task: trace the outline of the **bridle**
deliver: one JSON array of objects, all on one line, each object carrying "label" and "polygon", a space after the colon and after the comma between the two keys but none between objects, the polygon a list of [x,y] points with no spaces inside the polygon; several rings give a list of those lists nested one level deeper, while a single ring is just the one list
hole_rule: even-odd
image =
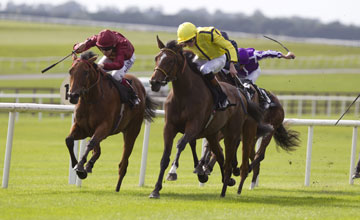
[{"label": "bridle", "polygon": [[[174,76],[171,75],[166,71],[162,68],[158,66],[157,65],[154,69],[154,71],[159,71],[165,75],[165,76],[164,80],[160,81],[156,81],[156,83],[158,83],[162,86],[163,86],[170,82],[177,80],[176,74],[174,74]],[[168,51],[175,55],[175,63],[178,63],[177,53],[173,50],[168,48],[162,48],[159,53],[158,56],[163,53],[166,53],[164,52]],[[181,75],[184,71],[186,66],[186,59],[184,55],[182,54],[181,54],[184,60],[184,63],[182,69],[180,73]]]},{"label": "bridle", "polygon": [[[98,77],[96,81],[97,82],[95,82],[88,87],[86,88],[83,86],[79,91],[79,95],[81,96],[86,94],[100,82],[101,77],[101,73],[98,73]],[[95,68],[88,60],[79,58],[78,59],[77,58],[73,64],[73,66],[77,63],[82,61],[84,62],[92,69],[96,72],[98,72]]]}]

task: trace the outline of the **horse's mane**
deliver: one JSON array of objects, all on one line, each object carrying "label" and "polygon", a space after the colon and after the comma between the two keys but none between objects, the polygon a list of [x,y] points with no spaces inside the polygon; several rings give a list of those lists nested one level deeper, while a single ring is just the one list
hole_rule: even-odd
[{"label": "horse's mane", "polygon": [[186,59],[187,62],[189,66],[192,70],[194,72],[198,74],[202,75],[200,71],[197,67],[197,64],[193,62],[193,57],[194,59],[195,55],[192,51],[188,50],[183,50],[181,49],[183,48],[178,45],[176,40],[170,40],[172,41],[168,41],[165,47],[172,50],[177,51],[181,50],[180,51],[180,53],[182,53]]},{"label": "horse's mane", "polygon": [[95,56],[98,56],[92,51],[87,51],[82,53],[81,52],[80,58],[85,60],[89,60],[91,58]]},{"label": "horse's mane", "polygon": [[[89,60],[91,58],[95,56],[97,56],[97,54],[96,54],[92,51],[88,51],[81,53],[80,58],[81,59],[85,60]],[[94,61],[93,65],[96,71],[97,69],[98,71],[97,65]],[[106,75],[104,71],[100,69],[100,72],[104,75]]]}]

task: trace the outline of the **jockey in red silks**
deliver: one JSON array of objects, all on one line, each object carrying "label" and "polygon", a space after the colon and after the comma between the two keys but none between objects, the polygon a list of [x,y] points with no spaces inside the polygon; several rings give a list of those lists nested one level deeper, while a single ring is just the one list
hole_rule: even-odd
[{"label": "jockey in red silks", "polygon": [[104,56],[100,60],[98,63],[98,67],[111,74],[113,79],[128,87],[132,90],[131,98],[129,100],[130,107],[139,104],[140,101],[136,95],[131,85],[124,77],[134,63],[135,59],[134,48],[130,41],[128,39],[118,32],[109,30],[103,30],[98,34],[92,36],[85,41],[74,45],[73,49],[78,53],[83,52],[95,46],[102,52]]}]

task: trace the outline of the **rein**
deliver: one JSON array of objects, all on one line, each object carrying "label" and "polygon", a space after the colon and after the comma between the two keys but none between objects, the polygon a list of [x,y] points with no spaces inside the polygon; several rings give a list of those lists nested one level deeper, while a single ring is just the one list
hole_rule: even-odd
[{"label": "rein", "polygon": [[91,85],[87,88],[82,88],[82,90],[80,90],[80,95],[85,95],[87,93],[100,82],[101,77],[101,73],[99,73],[98,72],[91,63],[88,62],[90,61],[83,59],[77,59],[78,62],[83,61],[89,65],[91,69],[92,69],[96,72],[98,73],[98,78],[97,78],[96,82]]},{"label": "rein", "polygon": [[[160,70],[159,71],[161,72],[165,75],[165,79],[164,80],[159,82],[161,85],[166,85],[168,82],[175,81],[177,78],[175,73],[175,77],[170,77],[172,76],[163,69],[158,66],[157,65],[154,69],[154,71]],[[174,54],[176,59],[176,64],[177,62],[177,53],[171,49],[167,48],[162,48],[159,54],[161,54],[163,52],[168,51]],[[181,75],[184,71],[186,66],[186,59],[183,54],[181,54],[184,60],[183,68],[182,69],[180,73]]]}]

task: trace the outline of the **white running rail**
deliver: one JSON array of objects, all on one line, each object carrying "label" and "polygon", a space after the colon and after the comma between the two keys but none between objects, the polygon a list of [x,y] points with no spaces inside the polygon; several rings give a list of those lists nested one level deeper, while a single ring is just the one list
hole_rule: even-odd
[{"label": "white running rail", "polygon": [[[2,188],[7,188],[8,186],[11,156],[12,147],[14,130],[15,114],[17,112],[37,112],[70,113],[74,112],[74,106],[70,105],[39,104],[27,103],[0,103],[0,111],[4,112],[9,112],[9,117],[7,138],[4,164],[4,168],[2,184]],[[335,126],[336,120],[306,119],[285,119],[284,123],[294,126],[308,126],[307,154],[306,158],[305,181],[305,186],[309,186],[310,180],[311,159],[313,136],[313,126]],[[353,184],[352,175],[354,171],[355,163],[355,158],[357,142],[357,129],[360,125],[360,121],[354,120],[343,120],[338,123],[337,127],[344,126],[349,127],[353,127],[353,131],[351,153],[350,161],[349,184]],[[139,187],[144,185],[146,166],[148,148],[150,133],[150,122],[146,121],[145,124],[145,131],[143,143],[143,148],[139,181]],[[74,184],[81,185],[81,181],[76,181],[74,173],[70,165],[69,174],[69,183]],[[164,115],[164,110],[157,110],[156,113],[159,117]],[[80,148],[86,147],[83,141]],[[80,152],[82,152],[81,148]]]}]

